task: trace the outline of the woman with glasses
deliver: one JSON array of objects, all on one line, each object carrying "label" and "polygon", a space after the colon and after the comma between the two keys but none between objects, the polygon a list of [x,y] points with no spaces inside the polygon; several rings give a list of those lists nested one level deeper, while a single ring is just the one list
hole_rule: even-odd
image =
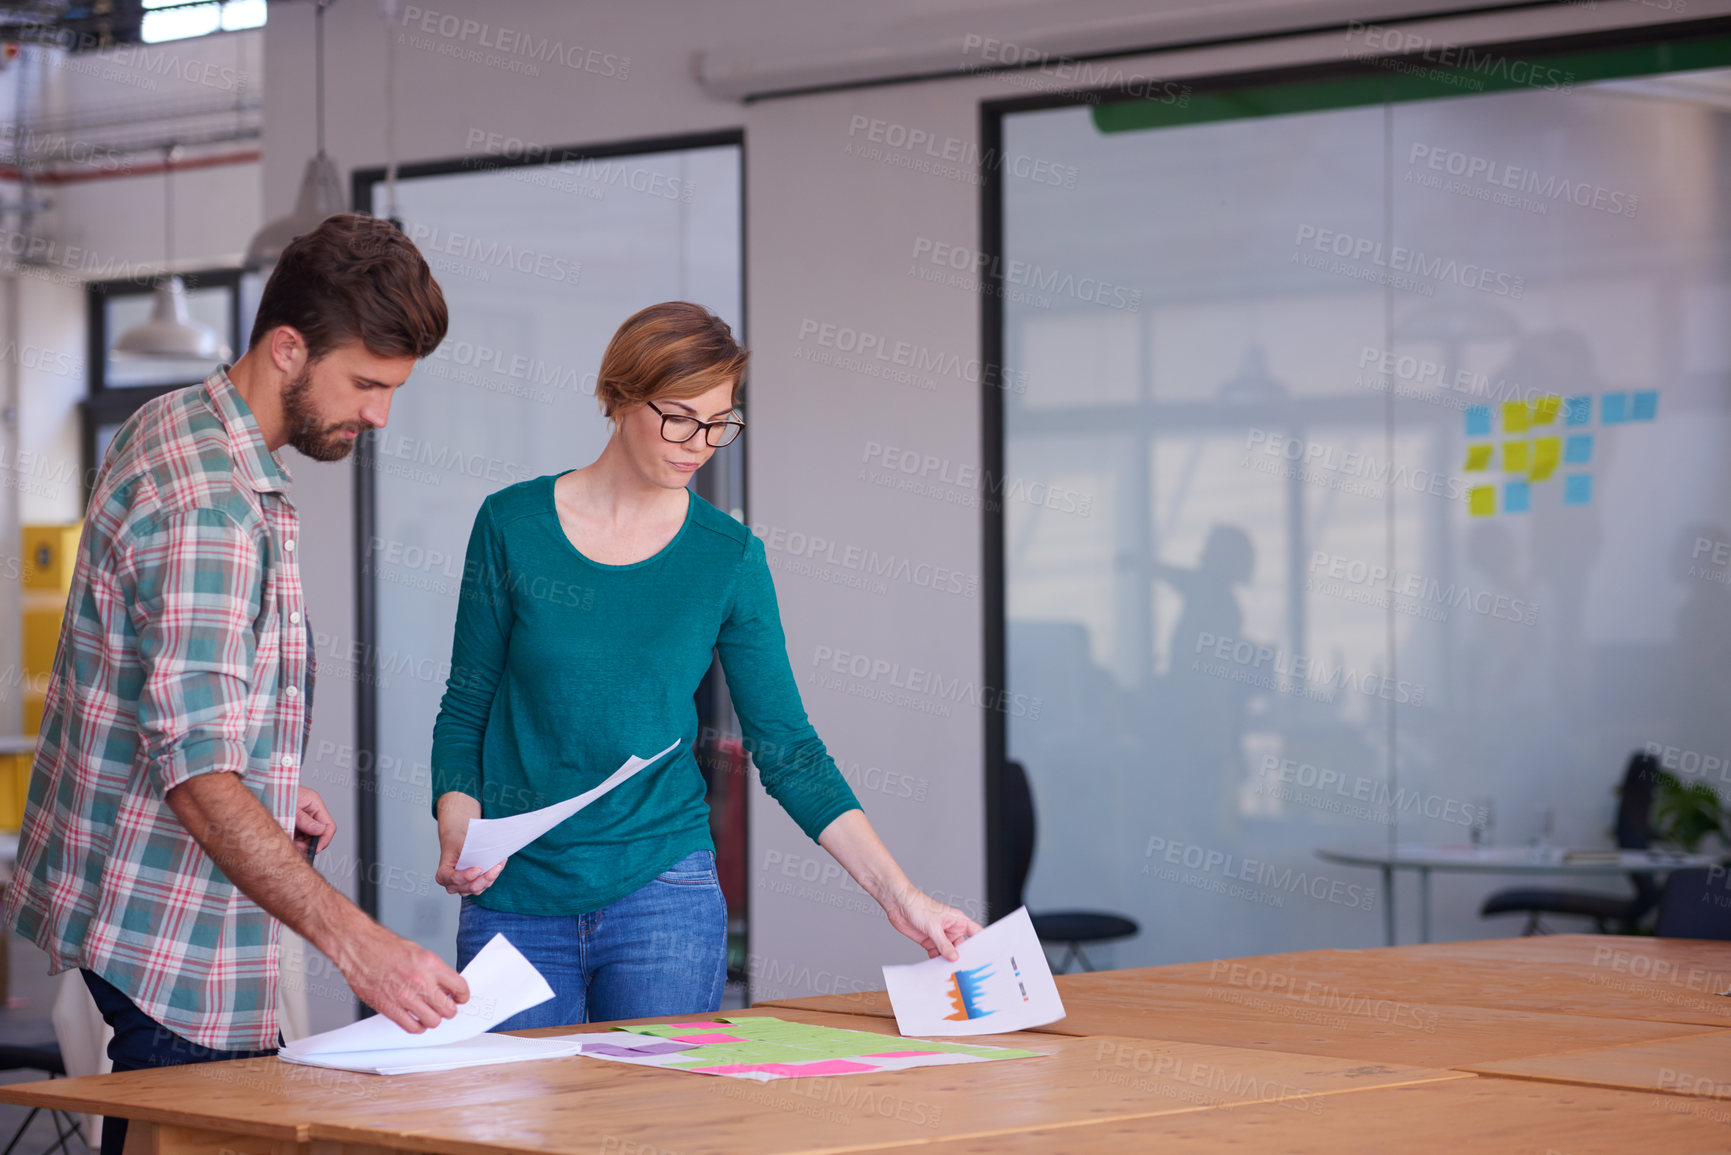
[{"label": "woman with glasses", "polygon": [[[614,430],[598,460],[582,468],[513,485],[485,499],[471,533],[456,624],[451,673],[434,730],[432,777],[441,851],[436,880],[463,899],[458,936],[459,968],[500,931],[547,977],[556,997],[501,1024],[506,1029],[716,1011],[725,981],[726,909],[716,876],[703,778],[694,759],[696,689],[717,654],[765,789],[881,904],[895,928],[933,954],[955,958],[954,946],[980,927],[912,886],[876,835],[803,710],[790,666],[763,544],[749,530],[690,490],[693,473],[744,430],[737,404],[747,358],[724,322],[698,305],[671,301],[642,310],[623,323],[604,353],[595,392]],[[536,810],[595,787],[632,755],[649,756],[678,740],[678,747],[495,868],[455,869],[469,821]]]}]

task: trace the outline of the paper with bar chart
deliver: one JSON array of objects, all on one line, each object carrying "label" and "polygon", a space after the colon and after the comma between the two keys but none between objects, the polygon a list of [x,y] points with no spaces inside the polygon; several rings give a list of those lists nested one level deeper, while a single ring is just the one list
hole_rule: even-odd
[{"label": "paper with bar chart", "polygon": [[1042,1056],[1039,1051],[922,1040],[916,1044],[885,1034],[827,1027],[764,1016],[727,1016],[697,1021],[637,1026],[610,1031],[557,1036],[555,1041],[580,1047],[580,1055],[601,1060],[758,1081],[792,1078],[873,1073],[936,1065],[953,1065]]},{"label": "paper with bar chart", "polygon": [[958,963],[938,957],[917,964],[882,967],[900,1033],[906,1036],[962,1036],[1006,1033],[1054,1022],[1066,1013],[1026,908],[1019,908],[960,945]]}]

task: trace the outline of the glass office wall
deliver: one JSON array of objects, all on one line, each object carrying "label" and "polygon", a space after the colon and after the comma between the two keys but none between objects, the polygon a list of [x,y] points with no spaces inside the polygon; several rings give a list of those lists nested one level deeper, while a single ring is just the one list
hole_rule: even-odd
[{"label": "glass office wall", "polygon": [[[1023,372],[1003,394],[1008,690],[1041,699],[1040,712],[1008,719],[1008,754],[1027,766],[1039,820],[1030,909],[1095,908],[1135,917],[1143,934],[1093,958],[1117,966],[1383,942],[1385,895],[1376,872],[1321,862],[1317,848],[1401,843],[1609,845],[1616,785],[1632,750],[1658,749],[1672,768],[1725,791],[1731,693],[1731,403],[1726,311],[1731,252],[1731,72],[1705,71],[1604,81],[1540,80],[1512,91],[1329,107],[1313,88],[1270,89],[1230,110],[1231,94],[1196,100],[1199,124],[1169,106],[1144,119],[1108,104],[1005,115],[1003,151],[1075,175],[1067,182],[1003,181],[1004,360]],[[1520,879],[1455,874],[1436,879],[1436,936],[1483,937],[1521,928],[1477,917],[1483,895]],[[1413,891],[1400,891],[1403,939],[1417,932]],[[1017,499],[1050,490],[1079,495],[1068,504]]]},{"label": "glass office wall", "polygon": [[[609,431],[594,398],[595,373],[607,342],[624,319],[642,307],[672,298],[702,302],[741,333],[741,163],[738,145],[670,150],[421,177],[400,182],[402,228],[426,256],[450,306],[450,335],[396,396],[388,428],[375,436],[376,525],[368,553],[377,595],[377,637],[371,653],[335,655],[340,670],[351,656],[370,664],[377,698],[378,897],[381,922],[452,959],[458,902],[431,883],[438,850],[430,796],[431,733],[445,684],[465,549],[475,514],[485,496],[515,482],[587,465],[602,449]],[[374,188],[374,211],[386,213],[383,185]]]}]

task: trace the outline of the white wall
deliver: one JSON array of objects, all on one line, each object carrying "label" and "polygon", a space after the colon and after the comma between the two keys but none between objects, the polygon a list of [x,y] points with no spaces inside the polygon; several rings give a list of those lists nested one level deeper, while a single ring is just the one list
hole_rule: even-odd
[{"label": "white wall", "polygon": [[[979,301],[971,292],[910,278],[910,258],[919,239],[970,247],[979,243],[979,190],[973,182],[848,153],[865,140],[857,116],[918,129],[965,150],[976,149],[979,101],[1028,94],[1029,75],[963,77],[740,104],[709,98],[694,80],[694,54],[718,49],[772,66],[796,34],[807,44],[918,42],[932,5],[839,6],[818,32],[808,3],[586,5],[443,0],[437,10],[407,8],[389,29],[370,4],[339,5],[328,12],[330,151],[343,168],[383,163],[383,45],[395,40],[401,159],[460,159],[477,133],[495,132],[546,145],[587,144],[743,126],[746,136],[748,335],[754,351],[748,448],[751,522],[835,541],[839,558],[851,547],[981,574],[980,516],[955,485],[928,496],[893,491],[860,479],[873,445],[912,450],[959,470],[979,464],[978,388],[962,375],[937,375],[930,390],[808,361],[826,348],[809,323],[835,325],[965,359],[979,351]],[[978,710],[943,693],[914,693],[912,708],[862,698],[917,669],[977,687],[982,680],[980,603],[893,579],[879,592],[835,583],[852,569],[783,552],[777,580],[792,659],[818,730],[861,783],[918,783],[924,800],[888,787],[859,792],[884,838],[919,884],[974,903],[983,895],[982,719]],[[858,895],[804,864],[816,851],[761,794],[751,812],[753,997],[880,985],[877,963],[915,957]],[[351,630],[354,559],[345,552],[352,474],[339,468],[301,468],[296,494],[325,572],[308,565],[309,590],[324,629]],[[302,84],[281,83],[273,91],[265,119],[264,216],[287,210],[312,141],[311,92]],[[1343,38],[1331,34],[1122,60],[1139,75],[1175,78],[1340,56]],[[1526,10],[1437,25],[1436,36],[1471,41],[1645,22],[1658,14],[1634,4]],[[982,35],[1007,37],[1082,17],[1077,5],[956,4],[942,13],[949,34],[973,21]],[[306,76],[311,48],[311,5],[276,5],[265,35],[265,66],[273,78]],[[1230,36],[1278,10],[1309,19],[1318,4],[1183,4],[1186,40]],[[495,47],[501,28],[592,48],[592,70],[542,62],[533,76]],[[813,659],[840,653],[865,655],[900,672],[838,681]],[[474,21],[486,31],[441,35],[440,16]],[[349,723],[330,712],[349,708],[321,697],[318,727]],[[414,405],[413,380],[398,404]]]}]

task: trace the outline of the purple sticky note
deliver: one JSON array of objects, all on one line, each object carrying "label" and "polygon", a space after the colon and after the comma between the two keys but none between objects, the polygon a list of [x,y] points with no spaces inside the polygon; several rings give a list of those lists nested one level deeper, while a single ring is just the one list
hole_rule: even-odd
[{"label": "purple sticky note", "polygon": [[686,1051],[692,1049],[691,1045],[671,1041],[660,1043],[643,1045],[638,1047],[630,1047],[607,1043],[584,1044],[582,1053],[618,1057],[637,1057],[652,1056]]}]

